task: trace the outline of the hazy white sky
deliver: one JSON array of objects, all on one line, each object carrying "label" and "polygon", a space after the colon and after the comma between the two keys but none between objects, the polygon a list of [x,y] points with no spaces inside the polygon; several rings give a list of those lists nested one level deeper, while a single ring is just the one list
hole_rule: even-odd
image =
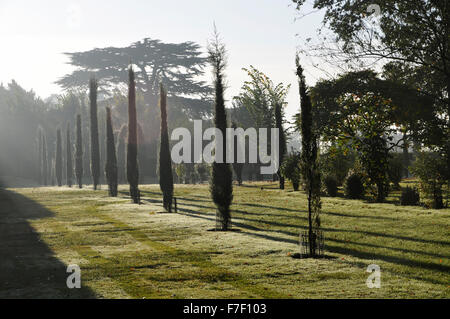
[{"label": "hazy white sky", "polygon": [[[116,46],[125,46],[147,37],[169,42],[195,41],[204,47],[212,32],[215,23],[227,47],[229,55],[227,100],[237,94],[246,76],[242,68],[252,65],[264,72],[275,82],[291,83],[292,87],[288,99],[288,114],[294,114],[298,108],[298,91],[294,68],[294,60],[296,49],[302,38],[313,37],[322,20],[322,13],[315,13],[295,21],[299,14],[290,0],[126,0],[67,1],[45,0],[36,1],[14,0],[0,0],[0,33],[2,45],[0,52],[0,82],[5,84],[14,79],[27,90],[32,89],[40,96],[44,98],[54,93],[60,93],[61,89],[52,82],[73,70],[62,53],[88,50],[95,47]],[[306,81],[312,85],[320,75],[314,70],[306,65]],[[313,11],[308,6],[303,12]]]}]

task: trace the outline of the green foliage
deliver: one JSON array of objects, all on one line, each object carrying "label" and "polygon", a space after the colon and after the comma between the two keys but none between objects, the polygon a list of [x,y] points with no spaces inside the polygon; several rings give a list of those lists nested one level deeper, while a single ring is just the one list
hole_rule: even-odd
[{"label": "green foliage", "polygon": [[338,187],[338,183],[336,178],[333,176],[326,176],[324,179],[324,184],[326,191],[327,195],[333,197],[337,196]]},{"label": "green foliage", "polygon": [[341,109],[340,116],[330,131],[336,136],[328,135],[329,139],[335,140],[342,145],[347,145],[351,143],[355,149],[366,176],[365,182],[367,187],[375,198],[377,202],[382,202],[387,195],[389,182],[388,175],[388,169],[389,149],[395,145],[392,142],[393,134],[396,130],[392,126],[392,115],[391,113],[394,108],[392,101],[381,96],[370,93],[361,96],[354,94],[343,95],[339,99],[339,104]]},{"label": "green foliage", "polygon": [[326,153],[321,153],[319,158],[321,171],[324,175],[329,176],[335,177],[338,186],[343,184],[348,173],[349,169],[353,167],[355,163],[355,153],[349,147],[345,146],[341,147],[338,143],[328,148]]},{"label": "green foliage", "polygon": [[274,115],[276,107],[279,107],[280,116],[282,111],[283,106],[287,104],[285,100],[291,85],[284,86],[282,82],[276,85],[262,72],[252,66],[248,69],[244,68],[243,69],[251,79],[245,82],[241,89],[240,94],[234,98],[237,103],[247,109],[257,127],[272,127],[275,121]]},{"label": "green foliage", "polygon": [[393,153],[395,154],[391,154],[391,158],[389,160],[389,166],[388,173],[389,179],[393,184],[395,189],[400,189],[400,185],[399,184],[402,178],[404,171],[404,164],[403,166],[404,159],[404,155],[401,153]]},{"label": "green foliage", "polygon": [[130,196],[135,204],[140,202],[140,195],[138,187],[139,179],[139,171],[137,159],[137,149],[138,145],[137,136],[137,126],[136,103],[135,80],[135,75],[133,70],[130,65],[129,72],[128,102],[128,133],[127,156],[127,179],[129,183],[130,187]]},{"label": "green foliage", "polygon": [[298,191],[301,177],[300,162],[300,153],[294,153],[286,156],[282,165],[280,168],[281,175],[285,178],[291,181],[294,191]]},{"label": "green foliage", "polygon": [[185,164],[183,163],[179,163],[181,164],[177,164],[175,169],[178,180],[178,183],[182,184],[185,179],[185,175],[186,171]]},{"label": "green foliage", "polygon": [[[450,59],[449,40],[449,6],[447,0],[428,1],[418,0],[377,1],[381,9],[379,17],[368,16],[367,11],[368,6],[374,3],[370,0],[314,0],[314,8],[324,10],[324,27],[330,28],[335,33],[335,41],[331,41],[331,46],[326,43],[312,44],[311,48],[315,56],[320,56],[333,65],[348,64],[355,66],[365,61],[374,62],[385,61],[390,62],[385,67],[385,78],[414,87],[432,100],[430,103],[423,103],[418,109],[414,100],[410,106],[407,102],[403,113],[408,118],[413,118],[424,109],[430,116],[423,120],[414,123],[418,129],[415,134],[426,147],[444,154],[447,162],[446,172],[450,172],[450,69],[447,64]],[[300,8],[306,0],[293,0]],[[405,96],[405,100],[413,98],[411,97]]]},{"label": "green foliage", "polygon": [[415,206],[419,204],[420,196],[418,191],[416,188],[412,188],[408,186],[406,188],[402,189],[402,191],[400,199],[400,204],[403,206]]},{"label": "green foliage", "polygon": [[99,183],[100,173],[100,160],[99,137],[98,129],[97,108],[97,96],[98,84],[96,79],[93,76],[90,80],[89,92],[90,106],[90,121],[91,143],[91,174],[92,174],[94,190],[96,190]]},{"label": "green foliage", "polygon": [[420,185],[419,189],[421,199],[424,205],[431,208],[437,209],[444,208],[442,188],[445,183],[448,182],[447,167],[445,156],[436,153],[426,152],[419,152],[416,159],[412,166],[411,170],[415,176],[419,178]]},{"label": "green foliage", "polygon": [[163,193],[163,206],[167,211],[171,212],[173,192],[174,187],[173,184],[172,167],[172,163],[170,151],[167,121],[167,97],[165,91],[161,83],[160,88],[160,101],[161,123],[161,127],[159,166],[159,181],[161,190]]},{"label": "green foliage", "polygon": [[215,32],[215,37],[208,47],[209,59],[213,69],[215,93],[215,106],[214,123],[215,127],[221,131],[224,138],[223,149],[223,156],[222,163],[215,160],[212,164],[212,175],[210,187],[212,198],[217,207],[218,217],[221,224],[221,230],[228,230],[231,225],[231,218],[230,207],[233,198],[232,175],[231,165],[226,163],[227,145],[226,136],[227,120],[227,116],[225,108],[224,93],[224,70],[226,66],[226,53],[225,46],[219,40],[217,32]]},{"label": "green foliage", "polygon": [[200,183],[204,182],[204,181],[208,180],[209,176],[209,172],[210,170],[207,164],[203,163],[200,163],[195,165],[195,169]]},{"label": "green foliage", "polygon": [[345,196],[351,199],[362,199],[364,198],[365,190],[362,175],[359,173],[351,171],[345,181],[344,186],[344,192]]},{"label": "green foliage", "polygon": [[82,188],[83,166],[83,154],[82,133],[81,116],[79,113],[77,116],[76,137],[76,144],[75,165],[75,173],[78,185],[80,189]]},{"label": "green foliage", "polygon": [[63,162],[62,155],[62,143],[61,130],[59,127],[57,130],[56,148],[55,167],[55,173],[56,179],[58,186],[62,186],[62,171],[63,167],[62,160]]},{"label": "green foliage", "polygon": [[113,129],[111,115],[111,111],[108,106],[106,109],[107,114],[106,117],[106,156],[107,154],[105,169],[105,173],[108,186],[109,195],[112,197],[117,197],[118,189],[118,174],[117,161]]},{"label": "green foliage", "polygon": [[66,136],[67,134],[66,141],[66,176],[68,188],[72,186],[73,168],[72,149],[72,145],[70,131],[70,125],[68,122]]}]

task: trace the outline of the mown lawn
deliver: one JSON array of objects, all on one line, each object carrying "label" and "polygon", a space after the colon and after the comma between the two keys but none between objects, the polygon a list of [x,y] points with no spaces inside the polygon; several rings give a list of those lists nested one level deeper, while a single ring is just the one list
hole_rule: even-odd
[{"label": "mown lawn", "polygon": [[[141,186],[143,205],[130,204],[126,185],[121,186],[119,198],[108,198],[106,190],[77,189],[48,187],[0,190],[0,297],[96,298],[450,298],[450,209],[432,210],[419,207],[397,206],[396,192],[383,205],[357,200],[323,197],[322,226],[325,234],[326,256],[321,259],[299,259],[291,257],[299,251],[298,235],[307,225],[305,193],[277,189],[276,183],[248,183],[242,187],[234,186],[233,232],[211,232],[215,225],[214,206],[210,199],[208,185],[176,185],[175,189],[178,205],[178,213],[164,213],[161,202],[162,197],[158,185]],[[67,289],[66,284],[67,273],[65,267],[70,264],[77,264],[81,267],[82,289]],[[381,289],[366,287],[367,266],[375,263],[381,267]]]}]

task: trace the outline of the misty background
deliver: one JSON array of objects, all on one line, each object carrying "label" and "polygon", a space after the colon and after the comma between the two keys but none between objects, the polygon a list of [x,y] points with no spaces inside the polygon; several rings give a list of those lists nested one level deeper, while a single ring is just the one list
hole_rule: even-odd
[{"label": "misty background", "polygon": [[[47,0],[39,2],[1,0],[0,5],[0,31],[4,48],[0,54],[0,179],[9,186],[37,185],[41,164],[38,160],[42,142],[37,132],[41,130],[46,141],[47,168],[51,185],[54,165],[56,129],[60,128],[65,138],[68,128],[74,142],[75,117],[81,113],[83,126],[85,182],[89,182],[90,175],[89,124],[89,102],[86,89],[90,75],[95,73],[100,81],[99,110],[98,118],[100,141],[101,165],[103,171],[105,156],[105,106],[112,107],[115,136],[118,143],[120,129],[127,121],[126,68],[132,59],[138,76],[137,106],[140,137],[139,161],[141,165],[142,182],[155,182],[159,133],[159,111],[155,85],[161,80],[168,88],[169,99],[168,110],[169,129],[181,126],[191,128],[193,119],[203,119],[207,128],[212,114],[211,76],[206,61],[206,45],[215,23],[228,50],[226,105],[231,109],[234,96],[238,95],[248,74],[241,69],[253,66],[266,74],[276,83],[291,84],[285,109],[287,119],[297,112],[299,104],[294,67],[294,58],[299,38],[313,35],[322,18],[322,14],[316,12],[301,18],[301,26],[296,20],[299,16],[290,0],[276,1],[208,1],[198,0],[186,2],[176,1],[78,1],[64,2]],[[307,81],[312,85],[321,75],[315,68],[306,68]],[[172,52],[184,53],[189,62],[167,60]],[[173,65],[172,74],[161,74],[166,67],[160,66],[155,77],[156,63]],[[101,60],[109,55],[118,58],[103,66]],[[239,124],[255,125],[242,117]],[[140,62],[149,64],[139,70]],[[120,65],[111,72],[110,65]]]}]

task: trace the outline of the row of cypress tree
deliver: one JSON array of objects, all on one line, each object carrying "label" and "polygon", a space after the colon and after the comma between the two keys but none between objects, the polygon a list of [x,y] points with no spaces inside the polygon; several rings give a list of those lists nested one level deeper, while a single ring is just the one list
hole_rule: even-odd
[{"label": "row of cypress tree", "polygon": [[[120,130],[117,148],[118,156],[116,152],[110,108],[106,108],[107,113],[106,122],[106,158],[105,173],[108,185],[109,195],[115,197],[118,193],[118,183],[124,179],[123,173],[118,171],[118,161],[122,164],[126,161],[126,176],[130,189],[130,197],[134,203],[140,203],[139,178],[139,170],[137,158],[138,147],[137,132],[136,95],[135,75],[131,65],[128,71],[128,125],[123,125]],[[233,199],[232,172],[231,165],[225,161],[214,161],[212,165],[212,175],[210,183],[211,196],[217,208],[217,219],[221,230],[228,230],[231,225],[231,218],[230,207]],[[174,189],[168,131],[167,116],[167,94],[161,83],[160,88],[160,99],[159,103],[161,118],[159,166],[160,187],[163,193],[163,204],[165,209],[171,213],[173,193]],[[214,113],[214,126],[221,131],[224,138],[226,138],[227,118],[224,96],[224,70],[226,66],[226,52],[225,47],[220,41],[216,32],[214,41],[208,47],[209,59],[213,69],[215,94]],[[100,173],[100,157],[98,133],[97,106],[97,96],[98,84],[96,78],[91,78],[89,83],[91,150],[91,171],[94,189],[98,188]],[[75,173],[78,187],[82,188],[83,165],[83,146],[81,126],[81,116],[77,114],[76,130]],[[72,148],[70,132],[70,125],[68,123],[66,141],[66,173],[68,186],[72,186],[73,169],[72,164]],[[57,128],[57,135],[55,173],[58,185],[62,186],[62,146],[61,129]],[[40,147],[39,154],[43,164],[42,174],[46,185],[47,170],[46,145],[45,136],[40,129],[38,138]],[[314,146],[311,154],[304,153],[304,163],[314,163],[316,155]],[[281,104],[275,111],[277,127],[282,128]],[[310,231],[314,222],[310,203],[309,209]],[[225,159],[227,154],[227,142],[225,139],[222,154]],[[280,145],[285,145],[285,135],[280,133]],[[235,166],[239,181],[242,167]],[[314,188],[309,184],[310,195],[309,202],[314,197],[311,193]],[[302,101],[306,99],[305,90],[301,88]],[[287,149],[280,149],[281,161]],[[280,188],[284,188],[284,181],[280,175]],[[298,75],[302,81],[301,70],[298,64]],[[307,120],[307,113],[302,109],[304,116],[303,120]],[[127,133],[127,143],[124,142]],[[303,146],[309,149],[310,145]],[[126,160],[124,157],[126,147]],[[303,108],[306,103],[302,102]]]},{"label": "row of cypress tree", "polygon": [[[116,151],[111,114],[111,109],[107,106],[106,127],[106,158],[105,173],[108,186],[109,195],[115,197],[118,193],[118,182],[124,180],[123,173],[118,171],[118,160],[121,165],[126,161],[126,177],[130,186],[130,195],[134,203],[140,203],[139,178],[139,170],[137,156],[138,149],[137,130],[136,96],[135,89],[135,75],[131,66],[129,70],[128,110],[129,120],[128,125],[123,125],[120,130],[117,147],[118,157]],[[164,196],[164,206],[170,213],[172,204],[173,190],[173,181],[167,122],[167,95],[161,83],[160,90],[161,132],[160,164],[159,168],[160,174],[160,186]],[[99,187],[100,167],[100,156],[98,132],[97,105],[98,83],[95,78],[91,78],[89,83],[91,152],[91,171],[94,191]],[[81,115],[77,114],[76,121],[75,164],[75,175],[78,187],[82,189],[83,165],[83,148]],[[48,170],[47,148],[45,135],[40,127],[38,131],[40,171],[39,177],[43,184],[47,185]],[[61,130],[58,126],[57,131],[55,162],[54,166],[57,185],[62,187],[63,181],[63,172],[62,135]],[[71,188],[73,175],[72,146],[70,131],[70,125],[68,122],[66,134],[66,177],[67,185]],[[126,159],[123,156],[127,147]],[[128,140],[125,144],[125,135]]]},{"label": "row of cypress tree", "polygon": [[[138,147],[137,134],[136,96],[135,75],[131,65],[128,73],[128,125],[121,128],[119,135],[118,153],[123,154],[126,129],[128,133],[126,164],[126,174],[130,189],[130,196],[135,204],[140,202],[139,179],[139,170],[137,158]],[[231,165],[223,161],[214,161],[212,165],[212,175],[210,189],[212,198],[217,207],[217,215],[221,230],[228,230],[231,224],[230,208],[233,197]],[[167,94],[161,83],[160,88],[160,99],[159,103],[161,118],[159,166],[160,186],[163,193],[163,204],[165,209],[170,212],[172,204],[173,192],[173,180],[171,158],[169,146],[167,115]],[[223,136],[226,137],[227,119],[224,96],[224,71],[226,64],[226,55],[225,46],[220,42],[216,32],[214,41],[209,47],[209,59],[213,68],[215,92],[214,117],[215,127],[222,131]],[[98,84],[96,78],[91,78],[89,84],[91,147],[91,171],[94,190],[98,188],[100,173],[100,156],[98,134],[97,105],[97,96]],[[118,180],[123,176],[119,176],[117,161],[125,161],[122,157],[117,157],[116,153],[110,108],[107,108],[106,127],[106,141],[107,157],[105,171],[110,196],[117,196]],[[83,165],[82,161],[83,153],[81,127],[81,116],[77,115],[76,132],[75,172],[78,187],[82,188]],[[57,138],[55,172],[59,186],[62,186],[62,150],[61,129],[57,128]],[[67,127],[66,150],[67,185],[72,187],[72,151],[70,131],[70,123]],[[38,155],[46,162],[45,153],[45,136],[39,131],[39,142],[43,146]],[[226,141],[224,141],[222,155],[226,158]]]}]

